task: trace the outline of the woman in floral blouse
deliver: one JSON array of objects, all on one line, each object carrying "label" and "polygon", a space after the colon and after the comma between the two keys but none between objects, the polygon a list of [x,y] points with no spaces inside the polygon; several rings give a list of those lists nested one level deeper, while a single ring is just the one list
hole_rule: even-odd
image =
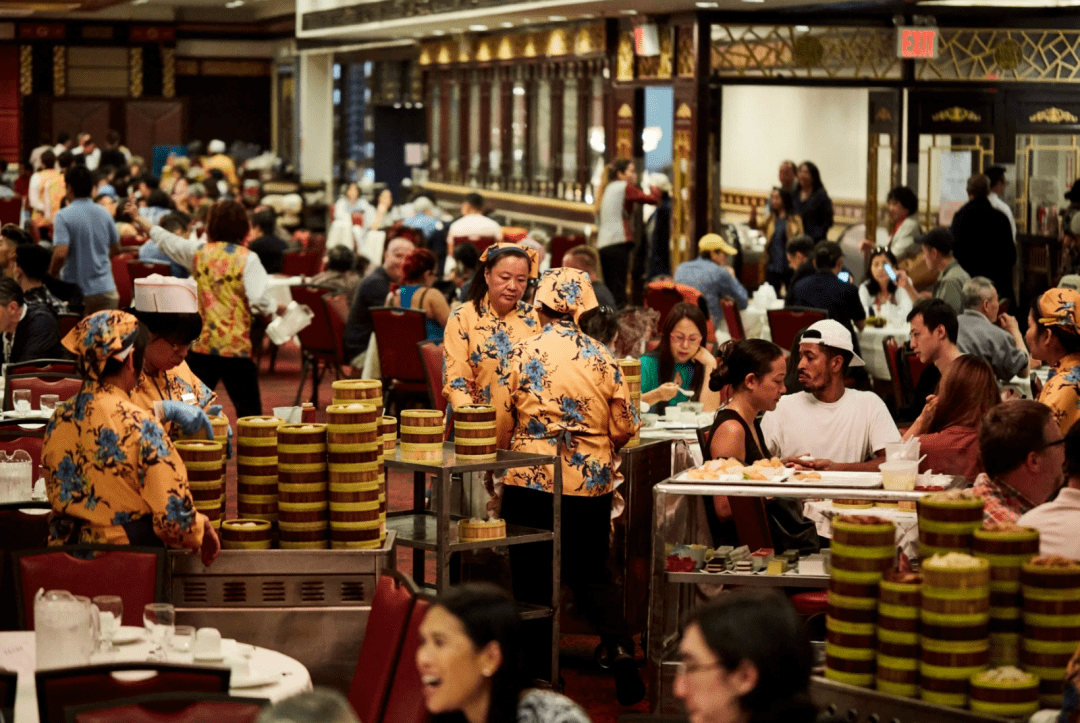
[{"label": "woman in floral blouse", "polygon": [[1080,307],[1080,292],[1071,289],[1055,288],[1045,292],[1033,302],[1029,315],[1028,329],[1025,338],[1031,356],[1053,366],[1049,379],[1040,393],[1038,401],[1050,407],[1061,430],[1064,435],[1080,417],[1080,319],[1077,315]]},{"label": "woman in floral blouse", "polygon": [[[608,569],[610,524],[613,496],[618,480],[619,450],[634,434],[640,419],[618,364],[609,351],[582,332],[577,323],[582,313],[598,305],[587,273],[565,267],[546,271],[538,287],[534,301],[543,332],[515,344],[507,362],[508,412],[515,421],[512,435],[500,435],[500,447],[520,452],[562,456],[561,538],[563,551],[561,574],[590,623],[599,633],[616,677],[618,699],[626,706],[637,702],[645,693],[633,659],[634,648],[621,607],[619,592]],[[502,514],[507,523],[551,530],[554,471],[553,466],[509,469],[504,479]],[[551,603],[550,547],[545,544],[511,546],[510,557],[516,599],[541,605]]]},{"label": "woman in floral blouse", "polygon": [[42,456],[48,494],[53,510],[50,521],[50,544],[96,543],[146,545],[174,545],[200,551],[204,564],[209,565],[220,551],[220,543],[206,516],[195,510],[182,461],[162,427],[150,414],[131,402],[129,394],[136,384],[142,353],[136,346],[138,319],[125,312],[108,309],[83,319],[63,338],[64,347],[78,356],[85,383],[77,396],[59,406],[46,427]]},{"label": "woman in floral blouse", "polygon": [[501,435],[509,435],[512,422],[506,412],[508,396],[506,363],[513,343],[539,333],[540,327],[534,308],[521,300],[531,279],[536,279],[538,266],[533,251],[514,243],[499,243],[488,247],[480,257],[480,267],[473,277],[469,290],[468,301],[450,315],[444,331],[445,358],[444,393],[451,407],[474,404],[493,404],[497,412],[497,429]]}]

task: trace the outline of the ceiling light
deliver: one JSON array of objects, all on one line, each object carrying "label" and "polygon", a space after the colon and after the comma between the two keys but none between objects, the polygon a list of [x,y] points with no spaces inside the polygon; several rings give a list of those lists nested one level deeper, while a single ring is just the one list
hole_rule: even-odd
[{"label": "ceiling light", "polygon": [[637,13],[637,11],[632,9],[626,9],[621,11],[620,11],[622,15],[626,15],[630,16],[638,14]]},{"label": "ceiling light", "polygon": [[742,0],[743,2],[748,3],[763,3],[766,1],[764,0]]},{"label": "ceiling light", "polygon": [[695,3],[696,7],[703,9],[714,9],[719,7],[719,2],[714,2],[700,1]]},{"label": "ceiling light", "polygon": [[515,85],[513,88],[513,95],[518,96],[523,96],[527,93],[524,87],[520,85]]},{"label": "ceiling light", "polygon": [[475,24],[468,26],[468,30],[475,32],[483,32],[488,30],[488,26],[481,24]]},{"label": "ceiling light", "polygon": [[567,20],[567,16],[556,15],[548,16],[548,20],[552,22],[563,22]]},{"label": "ceiling light", "polygon": [[587,13],[580,16],[583,19],[593,19],[597,16],[591,13]]},{"label": "ceiling light", "polygon": [[810,29],[809,26],[803,25],[796,25],[794,28],[795,32],[806,33],[804,32],[809,32]]},{"label": "ceiling light", "polygon": [[437,29],[432,31],[432,34],[436,36],[442,36],[446,34],[446,31]]},{"label": "ceiling light", "polygon": [[245,0],[232,0],[229,2],[225,3],[225,7],[229,9],[237,8],[245,4]]},{"label": "ceiling light", "polygon": [[500,27],[505,28],[510,28],[514,27],[514,22],[505,21],[501,23],[500,22]]},{"label": "ceiling light", "polygon": [[132,0],[132,5],[144,5],[149,3],[149,0]]}]

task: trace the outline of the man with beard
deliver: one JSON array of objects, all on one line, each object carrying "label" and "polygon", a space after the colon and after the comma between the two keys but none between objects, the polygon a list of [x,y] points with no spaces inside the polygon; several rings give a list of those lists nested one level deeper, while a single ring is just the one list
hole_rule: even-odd
[{"label": "man with beard", "polygon": [[1012,400],[994,407],[984,417],[979,435],[980,452],[986,472],[976,477],[973,492],[984,499],[984,522],[1016,523],[1022,515],[1045,502],[1064,482],[1065,439],[1049,407],[1033,400]]},{"label": "man with beard", "polygon": [[[849,366],[864,367],[864,362],[854,351],[851,333],[839,322],[829,319],[814,323],[801,335],[798,379],[805,391],[783,397],[774,411],[765,414],[762,421],[762,431],[771,454],[821,469],[860,471],[877,471],[879,464],[885,460],[885,446],[902,440],[884,402],[874,393],[845,388],[844,380]],[[804,460],[803,456],[813,457],[813,461]]]}]

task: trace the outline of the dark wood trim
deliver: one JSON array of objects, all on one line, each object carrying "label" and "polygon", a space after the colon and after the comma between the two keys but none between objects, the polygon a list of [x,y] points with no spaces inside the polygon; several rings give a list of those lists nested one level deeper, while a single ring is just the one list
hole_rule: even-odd
[{"label": "dark wood trim", "polygon": [[440,150],[439,162],[443,173],[443,178],[451,181],[456,180],[452,174],[449,162],[450,158],[450,112],[451,86],[452,82],[451,73],[445,72],[440,75]]},{"label": "dark wood trim", "polygon": [[576,144],[577,160],[577,167],[576,182],[584,189],[589,182],[591,153],[590,140],[591,119],[593,100],[593,81],[595,66],[591,61],[581,65],[578,75],[578,135]]},{"label": "dark wood trim", "polygon": [[480,90],[480,120],[479,145],[480,161],[478,171],[478,182],[483,187],[487,187],[490,181],[491,121],[491,97],[494,74],[485,69],[477,70]]},{"label": "dark wood trim", "polygon": [[464,182],[469,181],[471,165],[470,133],[471,125],[471,85],[469,81],[470,73],[466,70],[460,70],[452,75],[459,89],[458,117],[456,120],[459,124],[458,130],[459,136],[458,163],[458,178]]},{"label": "dark wood trim", "polygon": [[[559,188],[563,178],[564,131],[565,85],[565,80],[562,72],[554,72],[550,80],[550,100],[551,116],[550,137],[551,159],[549,175],[555,189]],[[561,193],[556,195],[563,197]]]},{"label": "dark wood trim", "polygon": [[500,73],[502,77],[499,87],[500,95],[500,155],[502,175],[501,186],[504,190],[509,187],[513,169],[513,139],[512,134],[513,112],[513,89],[514,81],[510,69],[506,68]]}]

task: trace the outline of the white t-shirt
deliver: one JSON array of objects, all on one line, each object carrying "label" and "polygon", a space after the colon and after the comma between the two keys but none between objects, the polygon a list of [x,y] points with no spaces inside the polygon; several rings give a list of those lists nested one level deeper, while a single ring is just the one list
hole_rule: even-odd
[{"label": "white t-shirt", "polygon": [[1038,506],[1021,516],[1018,525],[1037,529],[1040,534],[1040,555],[1059,555],[1073,560],[1080,559],[1080,536],[1075,533],[1080,520],[1080,489],[1066,487],[1061,489],[1056,499]]},{"label": "white t-shirt", "polygon": [[860,463],[866,461],[887,444],[902,441],[899,432],[881,398],[870,392],[847,389],[839,401],[832,403],[819,402],[809,391],[782,396],[775,411],[766,413],[761,421],[765,442],[771,454],[784,458],[808,454],[814,457],[840,463]]},{"label": "white t-shirt", "polygon": [[501,227],[497,221],[480,214],[470,214],[459,218],[450,224],[447,235],[449,242],[453,244],[456,238],[471,236],[493,237],[497,241],[501,239]]}]

